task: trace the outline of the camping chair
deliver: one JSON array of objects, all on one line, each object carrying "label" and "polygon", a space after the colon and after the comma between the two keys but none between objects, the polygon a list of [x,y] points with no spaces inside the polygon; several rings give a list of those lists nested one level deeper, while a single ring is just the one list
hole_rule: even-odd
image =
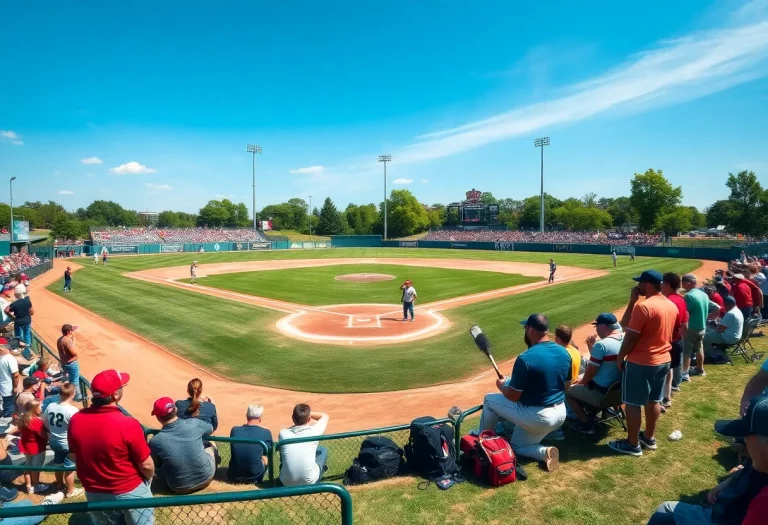
[{"label": "camping chair", "polygon": [[613,420],[618,420],[625,431],[627,430],[624,410],[622,404],[622,398],[621,379],[610,386],[607,390],[602,402],[596,406],[585,404],[585,408],[593,418],[594,424],[607,423]]},{"label": "camping chair", "polygon": [[[731,365],[734,365],[732,357],[740,355],[747,363],[760,359],[749,341],[750,336],[758,325],[759,320],[755,318],[749,318],[746,322],[740,340],[734,344],[726,344],[722,343],[716,344],[712,344],[714,348],[722,352],[722,353]],[[751,351],[747,349],[748,345]]]},{"label": "camping chair", "polygon": [[751,342],[751,338],[759,326],[760,326],[761,318],[757,317],[752,317],[749,322],[746,336],[743,341],[742,345],[743,349],[743,354],[748,361],[755,362],[761,360],[764,354],[756,351]]}]

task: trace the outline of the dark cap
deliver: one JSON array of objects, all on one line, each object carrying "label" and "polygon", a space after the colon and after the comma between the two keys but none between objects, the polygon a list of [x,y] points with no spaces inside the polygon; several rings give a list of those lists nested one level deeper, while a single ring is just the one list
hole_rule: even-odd
[{"label": "dark cap", "polygon": [[61,329],[63,334],[66,335],[76,330],[77,330],[78,327],[70,324],[64,324]]},{"label": "dark cap", "polygon": [[23,388],[25,389],[38,384],[40,383],[40,378],[36,377],[30,377],[25,377],[23,380]]},{"label": "dark cap", "polygon": [[595,325],[615,325],[618,321],[615,315],[611,313],[601,313],[592,324]]},{"label": "dark cap", "polygon": [[751,435],[768,436],[768,395],[762,394],[752,398],[746,412],[745,416],[738,420],[720,420],[715,423],[715,431],[722,435],[732,437],[741,437]]},{"label": "dark cap", "polygon": [[541,314],[531,314],[527,320],[521,321],[521,325],[531,328],[539,332],[548,332],[549,326],[547,317]]},{"label": "dark cap", "polygon": [[731,304],[735,305],[736,304],[736,300],[734,296],[730,295],[727,295],[723,298],[724,304]]},{"label": "dark cap", "polygon": [[633,280],[637,282],[649,282],[658,285],[662,283],[663,279],[662,274],[657,271],[653,270],[646,270],[638,277],[633,277]]}]

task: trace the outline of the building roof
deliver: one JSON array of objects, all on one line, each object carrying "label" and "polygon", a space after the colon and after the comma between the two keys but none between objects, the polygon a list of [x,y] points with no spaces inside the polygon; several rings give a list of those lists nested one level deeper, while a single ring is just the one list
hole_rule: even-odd
[{"label": "building roof", "polygon": [[[30,243],[39,242],[50,238],[46,235],[37,235],[29,234],[29,241],[15,241],[19,243],[28,242],[32,242]],[[0,242],[10,242],[10,236],[7,232],[6,234],[0,234]]]}]

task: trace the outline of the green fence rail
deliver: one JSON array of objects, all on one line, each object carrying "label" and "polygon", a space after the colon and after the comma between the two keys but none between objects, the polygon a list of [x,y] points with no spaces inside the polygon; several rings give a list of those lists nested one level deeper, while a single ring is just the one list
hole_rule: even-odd
[{"label": "green fence rail", "polygon": [[[456,419],[455,426],[455,447],[457,458],[460,454],[460,442],[463,435],[468,433],[470,429],[466,428],[470,426],[474,427],[479,425],[479,420],[480,414],[482,410],[482,405],[479,405],[462,412],[462,414]],[[473,417],[471,423],[466,420],[471,416]],[[474,421],[475,416],[478,420],[477,422]]]},{"label": "green fence rail", "polygon": [[90,523],[87,513],[100,525],[118,525],[127,521],[124,517],[127,513],[133,517],[131,521],[137,525],[183,525],[193,524],[206,525],[211,523],[281,525],[291,524],[314,525],[352,525],[353,521],[351,496],[342,486],[328,484],[238,492],[214,493],[196,495],[50,505],[29,505],[6,503],[0,510],[0,520],[11,518],[24,518],[45,516],[45,523],[60,525]]}]

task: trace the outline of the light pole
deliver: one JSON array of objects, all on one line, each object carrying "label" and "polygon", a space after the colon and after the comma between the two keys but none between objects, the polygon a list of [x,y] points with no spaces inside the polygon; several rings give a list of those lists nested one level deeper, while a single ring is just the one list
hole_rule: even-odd
[{"label": "light pole", "polygon": [[255,180],[255,160],[256,154],[262,154],[262,149],[259,145],[247,144],[246,152],[252,153],[252,178],[253,200],[252,204],[253,206],[252,215],[253,213],[253,227],[255,231],[257,230],[256,209],[256,203]]},{"label": "light pole", "polygon": [[[13,230],[14,226],[13,213],[13,181],[17,179],[15,176],[10,179],[9,185],[10,187],[10,219],[11,225],[10,234],[9,238],[12,245],[14,240],[14,235]],[[11,247],[10,246],[12,252],[12,246]]]},{"label": "light pole", "polygon": [[308,220],[309,230],[310,242],[312,242],[312,224],[311,226],[312,219],[311,221],[312,215],[312,197],[310,194],[309,199],[309,209]]},{"label": "light pole", "polygon": [[387,241],[387,179],[386,170],[387,162],[391,162],[392,159],[391,155],[379,155],[378,162],[382,162],[384,166],[384,204],[383,217],[384,221],[383,228],[383,239]]},{"label": "light pole", "polygon": [[544,157],[544,147],[550,145],[550,137],[542,137],[534,140],[534,146],[541,148],[541,178],[540,201],[540,231],[544,233],[544,173],[543,169]]}]

